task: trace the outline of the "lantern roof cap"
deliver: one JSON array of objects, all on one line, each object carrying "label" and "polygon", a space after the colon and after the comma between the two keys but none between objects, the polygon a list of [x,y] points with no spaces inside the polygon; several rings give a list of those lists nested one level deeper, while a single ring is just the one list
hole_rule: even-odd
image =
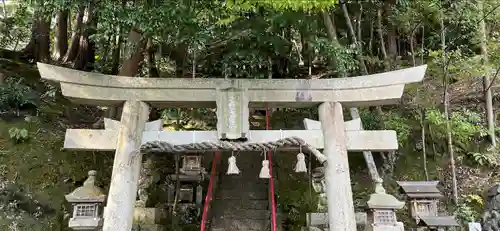
[{"label": "lantern roof cap", "polygon": [[387,194],[382,184],[383,180],[379,178],[379,179],[376,180],[375,185],[375,193],[371,194],[369,199],[367,202],[367,208],[370,209],[390,209],[394,210],[403,208],[405,204],[405,203],[400,201],[393,196],[394,195]]},{"label": "lantern roof cap", "polygon": [[94,170],[88,171],[88,177],[83,184],[83,186],[79,187],[69,194],[65,196],[67,201],[71,203],[75,203],[96,202],[104,202],[106,197],[107,196],[102,193],[102,189],[96,186],[95,181],[96,183],[96,176],[97,172]]}]

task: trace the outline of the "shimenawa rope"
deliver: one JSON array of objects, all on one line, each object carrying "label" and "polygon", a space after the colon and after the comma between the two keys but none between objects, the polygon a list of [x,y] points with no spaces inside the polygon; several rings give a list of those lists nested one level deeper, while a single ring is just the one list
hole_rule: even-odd
[{"label": "shimenawa rope", "polygon": [[301,139],[297,137],[290,137],[271,142],[255,143],[246,143],[229,141],[207,142],[194,143],[178,145],[174,145],[164,141],[152,141],[142,145],[141,148],[142,153],[160,152],[175,153],[194,151],[219,150],[246,151],[252,151],[275,150],[281,147],[288,146],[301,146],[305,150],[309,152],[315,156],[320,163],[325,163],[327,159],[321,152],[312,146],[307,144]]}]

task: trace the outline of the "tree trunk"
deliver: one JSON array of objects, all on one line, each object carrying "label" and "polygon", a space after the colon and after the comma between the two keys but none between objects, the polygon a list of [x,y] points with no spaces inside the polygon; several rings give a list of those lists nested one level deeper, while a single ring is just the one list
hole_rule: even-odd
[{"label": "tree trunk", "polygon": [[42,17],[38,20],[40,20],[38,27],[38,31],[37,46],[38,48],[36,54],[37,52],[36,59],[38,61],[45,62],[49,62],[50,60],[50,30],[51,18],[49,17]]},{"label": "tree trunk", "polygon": [[35,56],[36,40],[37,36],[38,24],[38,10],[35,10],[33,17],[31,28],[31,33],[30,39],[28,43],[21,51],[22,55],[23,53],[22,57],[27,59],[34,58]]},{"label": "tree trunk", "polygon": [[2,0],[3,12],[4,18],[7,18],[8,14],[7,16],[7,12],[6,7],[7,9],[6,5],[5,0]]},{"label": "tree trunk", "polygon": [[82,31],[83,23],[83,19],[85,12],[85,7],[84,5],[80,5],[77,12],[76,19],[76,23],[74,27],[75,30],[73,31],[70,43],[66,53],[63,59],[63,62],[66,63],[74,61],[76,59],[78,52],[80,40],[80,36]]},{"label": "tree trunk", "polygon": [[411,58],[413,67],[414,66],[416,66],[416,60],[414,48],[414,33],[413,31],[409,38],[410,46]]},{"label": "tree trunk", "polygon": [[389,28],[388,33],[388,55],[391,61],[394,61],[398,55],[398,54],[397,35],[395,31],[394,32],[395,28]]},{"label": "tree trunk", "polygon": [[[495,125],[493,109],[492,96],[491,82],[490,77],[488,72],[483,77],[483,83],[485,106],[485,115],[488,127],[488,131],[490,138],[492,146],[496,148],[496,142]],[[487,41],[487,37],[486,24],[485,20],[480,20],[479,28],[480,30],[479,32],[481,36],[481,46],[480,44],[481,49],[482,61],[484,66],[488,66],[489,58],[488,59]],[[483,0],[478,1],[479,7],[480,15],[484,15],[484,4]]]},{"label": "tree trunk", "polygon": [[359,11],[357,15],[357,31],[356,29],[357,35],[357,39],[360,43],[362,40],[362,32],[361,28],[362,24],[363,9],[363,5],[359,0],[358,3],[360,8]]},{"label": "tree trunk", "polygon": [[147,65],[148,63],[148,68],[149,76],[152,77],[159,77],[159,74],[158,69],[156,65],[156,54],[157,48],[153,43],[151,38],[149,38],[147,44],[147,55],[148,60]]},{"label": "tree trunk", "polygon": [[330,17],[328,11],[323,11],[322,14],[327,33],[330,40],[335,41],[335,42],[338,41],[337,36],[337,34],[333,19],[333,17]]},{"label": "tree trunk", "polygon": [[364,60],[363,56],[362,48],[361,44],[358,43],[356,35],[352,24],[350,18],[348,10],[346,6],[346,3],[341,3],[342,10],[346,21],[350,36],[351,36],[352,42],[356,45],[358,53],[357,56],[359,63],[360,71],[365,75],[369,74],[368,73]]},{"label": "tree trunk", "polygon": [[452,133],[449,114],[449,103],[448,84],[447,67],[446,46],[446,42],[444,22],[444,12],[441,12],[440,27],[441,25],[441,45],[443,53],[443,65],[442,69],[444,78],[443,80],[444,84],[444,110],[446,121],[447,137],[447,141],[448,149],[450,156],[450,162],[452,173],[452,183],[453,201],[456,205],[458,202],[458,193],[456,173],[453,144],[452,141]]},{"label": "tree trunk", "polygon": [[[128,58],[124,60],[122,67],[117,75],[121,76],[126,76],[133,77],[138,73],[140,65],[144,59],[144,52],[146,47],[147,41],[140,33],[132,29],[129,34],[128,38],[129,46],[131,46],[131,54]],[[110,107],[107,113],[107,118],[114,118],[119,119],[121,116],[121,111],[119,107]]]},{"label": "tree trunk", "polygon": [[94,53],[95,55],[94,45],[92,41],[90,41],[89,37],[92,33],[92,29],[94,22],[94,4],[91,0],[84,11],[83,23],[81,28],[79,45],[76,58],[74,64],[74,69],[81,70],[91,70],[94,62]]},{"label": "tree trunk", "polygon": [[424,59],[425,43],[425,26],[426,25],[422,24],[422,29],[421,46],[421,64],[424,64]]},{"label": "tree trunk", "polygon": [[[387,26],[387,45],[388,43],[387,52],[387,56],[391,64],[394,61],[398,54],[397,36],[396,29],[396,28],[388,23]],[[388,20],[392,13],[391,6],[396,4],[396,0],[388,0],[390,1],[385,1],[384,5],[386,21],[388,22],[391,20]]]},{"label": "tree trunk", "polygon": [[385,45],[383,30],[382,25],[382,9],[380,8],[378,9],[377,10],[377,32],[380,44],[380,49],[382,56],[383,63],[384,65],[384,69],[385,71],[389,71],[390,70],[390,66]]},{"label": "tree trunk", "polygon": [[368,52],[370,56],[373,56],[373,45],[374,29],[374,24],[372,20],[370,23],[370,35],[368,45]]},{"label": "tree trunk", "polygon": [[55,39],[54,43],[55,43],[53,55],[53,59],[59,61],[63,58],[64,54],[66,54],[68,47],[68,22],[69,10],[62,10],[57,13],[56,32]]},{"label": "tree trunk", "polygon": [[47,62],[50,61],[50,28],[51,18],[40,15],[39,10],[35,10],[33,17],[33,22],[31,30],[31,37],[29,42],[26,46],[22,51],[23,55],[21,56],[26,59],[32,59],[35,61]]},{"label": "tree trunk", "polygon": [[115,43],[114,44],[112,54],[112,66],[111,73],[114,75],[118,74],[120,61],[121,46],[122,42],[121,29],[118,29],[118,35],[116,35]]},{"label": "tree trunk", "polygon": [[124,61],[121,69],[120,70],[118,75],[123,76],[128,76],[133,77],[138,73],[140,65],[144,58],[144,52],[147,43],[147,39],[144,39],[141,34],[133,30],[129,34],[129,43],[132,47],[132,51],[130,56]]}]

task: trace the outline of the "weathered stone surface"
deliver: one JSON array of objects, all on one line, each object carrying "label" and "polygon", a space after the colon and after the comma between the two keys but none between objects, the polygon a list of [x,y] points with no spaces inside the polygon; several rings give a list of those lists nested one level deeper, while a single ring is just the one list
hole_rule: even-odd
[{"label": "weathered stone surface", "polygon": [[[356,131],[361,130],[361,119],[359,118],[348,121],[345,121],[344,124],[345,130],[348,131]],[[316,120],[307,119],[307,118],[303,120],[304,126],[306,130],[321,130],[321,122],[320,122]]]},{"label": "weathered stone surface", "polygon": [[155,177],[157,179],[159,178],[158,174],[155,170],[153,165],[153,161],[154,157],[155,156],[149,155],[145,157],[145,161],[143,161],[142,166],[140,172],[138,186],[138,195],[139,199],[136,203],[136,206],[143,207],[145,207],[148,200],[149,195],[149,191],[151,187],[155,181]]},{"label": "weathered stone surface", "polygon": [[[326,213],[308,213],[306,216],[308,226],[323,226],[328,225],[328,214]],[[367,223],[367,213],[363,212],[356,212],[355,214],[356,224],[359,225],[366,225]]]},{"label": "weathered stone surface", "polygon": [[[335,101],[351,106],[390,104],[396,103],[401,97],[404,89],[404,84],[422,81],[427,67],[422,66],[365,76],[345,78],[308,80],[288,79],[265,80],[249,79],[233,79],[229,80],[213,78],[181,79],[177,78],[134,78],[79,71],[47,64],[38,63],[38,68],[43,79],[61,82],[62,94],[78,103],[98,105],[115,105],[128,100],[140,100],[156,106],[169,107],[214,107],[216,99],[216,88],[225,89],[229,88],[248,89],[248,96],[251,107],[263,107],[267,106],[278,107],[299,107],[310,106],[327,101]],[[306,98],[297,99],[297,94],[308,93]]]},{"label": "weathered stone surface", "polygon": [[[351,181],[349,173],[349,168],[346,143],[346,132],[344,126],[343,113],[341,104],[337,102],[322,103],[319,108],[319,118],[321,122],[324,140],[324,154],[328,157],[325,175],[327,190],[329,225],[330,230],[335,231],[356,231],[356,226]],[[363,142],[367,140],[359,140]]]},{"label": "weathered stone surface", "polygon": [[[65,141],[64,148],[74,150],[93,150],[112,151],[116,149],[117,131],[111,130],[71,129],[67,129],[65,137]],[[346,131],[346,144],[349,151],[361,151],[365,150],[384,151],[394,150],[398,149],[397,136],[395,131],[389,130],[381,130],[377,131]],[[216,131],[178,131],[174,132],[164,131],[144,131],[142,137],[142,144],[153,141],[159,140],[166,141],[174,145],[179,145],[200,142],[215,142],[219,140]],[[323,137],[321,131],[313,130],[282,130],[284,131],[274,130],[269,131],[261,130],[250,130],[248,143],[276,141],[281,138],[292,137],[297,137],[301,138],[308,144],[318,149],[324,149]]]},{"label": "weathered stone surface", "polygon": [[157,224],[161,222],[161,217],[167,214],[163,212],[158,208],[146,208],[136,207],[134,210],[133,219],[133,223],[136,225],[142,225],[142,226],[146,225],[150,225]]},{"label": "weathered stone surface", "polygon": [[301,228],[301,231],[324,231],[324,229],[316,228],[318,227],[308,226],[310,227],[305,227]]},{"label": "weathered stone surface", "polygon": [[132,227],[132,221],[141,165],[142,159],[142,155],[137,150],[140,146],[141,137],[148,119],[149,113],[149,108],[147,104],[139,101],[128,101],[124,104],[121,122],[122,125],[120,130],[117,134],[119,138],[115,144],[116,146],[111,182],[107,204],[107,208],[104,214],[104,218],[103,231],[129,231]]},{"label": "weathered stone surface", "polygon": [[372,230],[375,231],[405,231],[403,223],[399,222],[398,223],[397,225],[374,225]]},{"label": "weathered stone surface", "polygon": [[482,227],[484,231],[496,231],[500,230],[500,184],[495,184],[486,191],[485,196],[485,201],[484,212],[482,216]]},{"label": "weathered stone surface", "polygon": [[160,225],[152,224],[154,225],[142,225],[134,224],[131,231],[161,231],[165,228]]},{"label": "weathered stone surface", "polygon": [[239,89],[232,88],[228,89],[218,89],[216,94],[217,96],[217,108],[216,112],[217,116],[217,129],[220,139],[227,139],[232,140],[243,139],[247,139],[249,127],[249,112],[247,94],[245,89]]}]

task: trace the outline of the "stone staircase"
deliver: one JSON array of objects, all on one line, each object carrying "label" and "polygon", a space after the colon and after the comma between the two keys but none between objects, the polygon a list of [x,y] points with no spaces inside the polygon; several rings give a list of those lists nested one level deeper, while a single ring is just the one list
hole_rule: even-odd
[{"label": "stone staircase", "polygon": [[260,179],[259,174],[262,164],[263,157],[256,152],[243,152],[237,155],[237,165],[241,172],[240,175],[226,175],[228,163],[229,153],[225,153],[222,155],[217,186],[212,203],[211,213],[212,217],[209,226],[211,231],[237,231],[241,230],[250,231],[256,230],[263,231],[270,230],[270,214],[268,196],[268,179]]}]

